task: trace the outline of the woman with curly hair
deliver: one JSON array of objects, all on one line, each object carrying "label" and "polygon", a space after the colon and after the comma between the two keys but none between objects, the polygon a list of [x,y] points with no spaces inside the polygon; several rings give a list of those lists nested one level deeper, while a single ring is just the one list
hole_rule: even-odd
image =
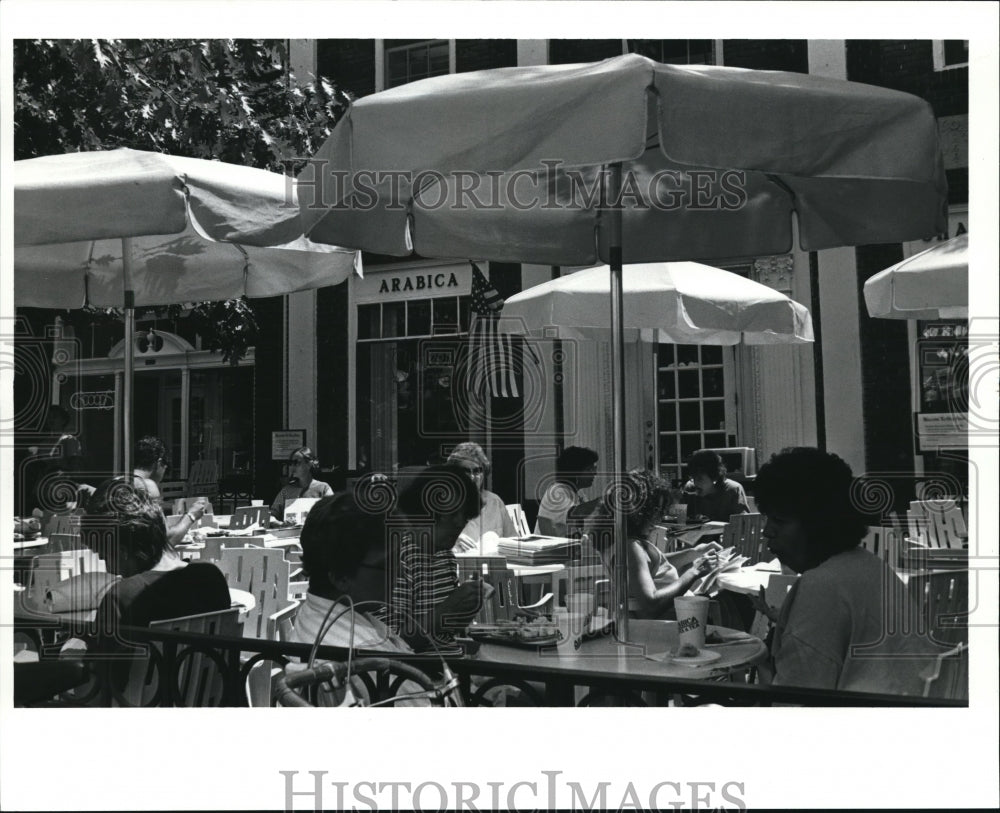
[{"label": "woman with curly hair", "polygon": [[882,560],[859,546],[867,526],[851,501],[853,477],[850,467],[837,455],[814,448],[786,448],[761,467],[755,482],[755,495],[766,522],[763,532],[770,551],[788,568],[801,575],[787,595],[778,615],[759,598],[754,604],[776,620],[770,667],[772,683],[819,688],[901,694],[919,693],[923,686],[918,673],[928,665],[931,640],[910,633],[918,627],[916,610],[901,580]]},{"label": "woman with curly hair", "polygon": [[490,471],[491,465],[480,445],[471,441],[457,444],[447,459],[447,463],[461,467],[477,487],[481,500],[481,509],[478,517],[469,520],[455,544],[454,551],[458,553],[477,549],[482,550],[483,535],[488,533],[507,538],[516,536],[516,530],[503,501],[498,495],[484,488],[484,482]]},{"label": "woman with curly hair", "polygon": [[713,541],[671,554],[661,552],[650,539],[655,523],[662,518],[669,493],[669,484],[651,472],[637,468],[626,475],[619,491],[619,507],[625,516],[627,538],[629,599],[640,618],[674,618],[673,598],[684,595],[701,576],[711,571],[717,564],[717,555],[720,545]]}]

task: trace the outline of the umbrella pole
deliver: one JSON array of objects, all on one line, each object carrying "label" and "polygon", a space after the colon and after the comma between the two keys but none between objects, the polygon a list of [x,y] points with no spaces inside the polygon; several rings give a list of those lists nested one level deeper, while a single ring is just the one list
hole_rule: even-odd
[{"label": "umbrella pole", "polygon": [[123,466],[126,482],[133,469],[133,453],[132,430],[133,402],[134,342],[135,329],[134,292],[131,287],[132,271],[132,238],[122,238],[124,326],[125,339],[124,350],[122,435],[123,447]]},{"label": "umbrella pole", "polygon": [[[625,474],[625,425],[623,302],[622,219],[621,203],[622,163],[612,163],[606,176],[607,231],[610,273],[611,297],[612,380],[613,386],[612,414],[613,420],[613,475],[616,481]],[[625,517],[623,511],[615,511],[614,560],[614,618],[619,641],[629,641],[628,616],[628,558]]]}]

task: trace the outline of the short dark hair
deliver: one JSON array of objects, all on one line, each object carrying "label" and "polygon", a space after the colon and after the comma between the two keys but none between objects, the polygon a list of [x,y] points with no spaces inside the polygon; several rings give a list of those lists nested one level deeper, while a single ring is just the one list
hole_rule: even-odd
[{"label": "short dark hair", "polygon": [[[87,515],[81,519],[81,536],[92,550],[113,564],[123,555],[134,562],[139,573],[149,570],[159,562],[165,550],[171,548],[167,535],[165,522],[162,512],[147,496],[119,477],[103,482],[89,499],[87,505]],[[114,534],[100,533],[99,529],[108,530],[109,524],[114,526]],[[112,544],[116,545],[115,550],[108,547]]]},{"label": "short dark hair", "polygon": [[135,453],[134,466],[145,470],[152,470],[160,459],[165,462],[169,461],[167,450],[164,444],[157,436],[146,436],[137,441]]},{"label": "short dark hair", "polygon": [[694,452],[688,462],[687,468],[689,477],[693,479],[702,474],[707,475],[714,483],[721,483],[727,475],[727,468],[721,456],[715,451],[704,449]]},{"label": "short dark hair", "polygon": [[322,594],[331,587],[330,574],[339,577],[349,577],[355,575],[369,551],[377,545],[386,545],[385,513],[360,507],[351,493],[321,498],[311,509],[301,532],[302,563],[309,576],[309,588],[311,592]]},{"label": "short dark hair", "polygon": [[791,447],[782,450],[761,467],[754,482],[754,496],[762,513],[791,517],[799,520],[815,550],[815,560],[819,563],[837,553],[856,547],[867,531],[865,520],[853,503],[851,494],[854,477],[849,465],[835,454],[810,447]]},{"label": "short dark hair", "polygon": [[599,456],[597,452],[587,447],[569,446],[558,455],[556,462],[556,473],[560,475],[567,474],[577,474],[585,471],[598,462]]},{"label": "short dark hair", "polygon": [[452,462],[428,467],[414,476],[412,480],[399,495],[398,508],[404,515],[411,517],[435,517],[461,510],[467,519],[478,517],[481,509],[481,498],[479,490],[475,484],[467,475],[462,467]]},{"label": "short dark hair", "polygon": [[636,535],[642,532],[650,521],[662,515],[665,501],[670,493],[669,483],[653,472],[641,468],[629,471],[618,488],[613,491],[616,508],[624,514],[626,522],[626,530],[629,535]]}]

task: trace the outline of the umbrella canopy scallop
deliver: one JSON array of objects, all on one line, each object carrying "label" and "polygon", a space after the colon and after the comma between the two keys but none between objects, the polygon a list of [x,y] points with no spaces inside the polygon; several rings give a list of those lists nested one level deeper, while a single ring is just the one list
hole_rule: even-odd
[{"label": "umbrella canopy scallop", "polygon": [[[787,344],[813,341],[812,322],[807,308],[781,293],[732,272],[692,262],[627,265],[623,279],[623,324],[628,337],[646,341],[685,344]],[[569,274],[518,293],[505,302],[500,329],[510,333],[534,333],[555,325],[562,338],[604,338],[609,331],[610,311],[607,287],[608,267],[598,267]]]},{"label": "umbrella canopy scallop", "polygon": [[943,319],[968,317],[968,235],[964,234],[934,246],[878,273],[865,282],[863,291],[868,312],[871,317],[901,319]]}]

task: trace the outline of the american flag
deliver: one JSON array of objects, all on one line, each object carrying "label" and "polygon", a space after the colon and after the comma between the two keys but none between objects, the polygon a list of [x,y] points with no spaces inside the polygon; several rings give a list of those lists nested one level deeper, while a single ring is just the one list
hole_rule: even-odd
[{"label": "american flag", "polygon": [[471,293],[472,321],[469,334],[469,386],[471,391],[480,397],[484,397],[486,393],[494,397],[519,397],[519,391],[515,375],[514,348],[511,336],[498,332],[498,318],[505,301],[474,263]]}]

